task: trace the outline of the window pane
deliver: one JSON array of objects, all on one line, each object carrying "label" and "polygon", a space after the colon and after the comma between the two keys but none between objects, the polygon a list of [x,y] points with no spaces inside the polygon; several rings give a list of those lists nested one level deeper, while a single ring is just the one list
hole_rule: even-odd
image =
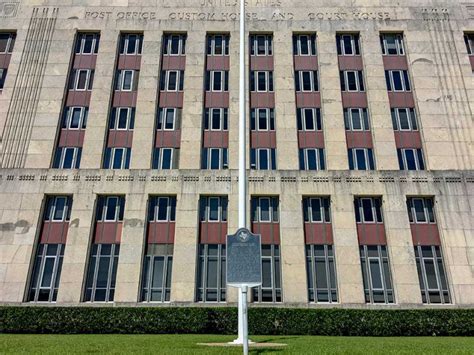
[{"label": "window pane", "polygon": [[55,209],[54,213],[53,220],[63,220],[64,212],[66,204],[66,199],[64,198],[56,198],[55,202]]},{"label": "window pane", "polygon": [[399,115],[400,129],[403,130],[409,130],[410,128],[408,115],[406,109],[399,109]]},{"label": "window pane", "polygon": [[313,109],[304,109],[305,120],[305,124],[306,130],[313,130],[315,129],[314,120],[314,113]]},{"label": "window pane", "polygon": [[219,163],[220,161],[220,153],[219,149],[210,149],[210,168],[213,169],[219,169],[220,167]]},{"label": "window pane", "polygon": [[360,110],[356,109],[351,109],[352,126],[353,130],[361,130],[362,128],[361,119]]},{"label": "window pane", "polygon": [[307,36],[300,36],[300,42],[301,54],[304,55],[308,55],[309,53],[309,37]]},{"label": "window pane", "polygon": [[164,261],[164,257],[155,257],[153,261],[153,274],[151,287],[154,288],[159,288],[163,287],[163,277]]},{"label": "window pane", "polygon": [[177,72],[174,71],[170,71],[169,74],[168,85],[168,89],[169,91],[173,91],[177,89]]},{"label": "window pane", "polygon": [[356,149],[357,168],[359,170],[367,170],[367,166],[365,156],[365,151],[362,149]]},{"label": "window pane", "polygon": [[223,54],[222,48],[223,50],[222,42],[223,44],[222,36],[215,36],[214,39],[214,54],[217,55],[221,55]]},{"label": "window pane", "polygon": [[342,36],[343,41],[344,45],[344,54],[350,55],[353,54],[352,45],[352,36]]},{"label": "window pane", "polygon": [[260,199],[260,221],[270,221],[270,200],[265,198],[264,199]]},{"label": "window pane", "polygon": [[53,279],[53,273],[55,258],[50,258],[49,256],[45,261],[44,267],[43,278],[42,277],[41,287],[51,287],[52,277]]},{"label": "window pane", "polygon": [[262,262],[262,287],[271,287],[272,285],[272,279],[271,260],[269,259],[263,259]]},{"label": "window pane", "polygon": [[261,55],[262,54],[266,54],[265,45],[265,36],[257,36],[257,54]]},{"label": "window pane", "polygon": [[209,198],[209,221],[218,221],[219,219],[219,199],[217,198]]},{"label": "window pane", "polygon": [[210,112],[212,112],[212,123],[211,128],[215,130],[220,130],[221,114],[219,113],[221,113],[220,109],[214,109]]},{"label": "window pane", "polygon": [[166,221],[167,219],[167,218],[168,198],[159,198],[158,200],[158,204],[157,209],[158,207],[158,213],[157,220],[160,221]]},{"label": "window pane", "polygon": [[162,149],[162,169],[171,169],[172,150],[173,149]]},{"label": "window pane", "polygon": [[123,108],[119,109],[119,114],[117,128],[120,129],[125,129],[127,128],[127,124],[128,110]]},{"label": "window pane", "polygon": [[347,78],[348,90],[351,91],[355,91],[357,90],[356,77],[356,73],[354,72],[349,72],[351,71],[347,72]]},{"label": "window pane", "polygon": [[76,89],[81,90],[85,90],[86,88],[87,75],[87,71],[83,70],[80,70],[78,75],[79,75],[78,81]]},{"label": "window pane", "polygon": [[179,54],[179,36],[171,36],[171,54]]},{"label": "window pane", "polygon": [[83,53],[88,54],[92,53],[92,49],[93,41],[94,36],[92,35],[84,35],[84,46]]},{"label": "window pane", "polygon": [[266,77],[265,72],[258,72],[257,74],[258,84],[257,89],[258,87],[258,91],[266,91]]},{"label": "window pane", "polygon": [[218,91],[222,90],[222,73],[218,71],[214,71],[213,78],[213,89],[214,91]]},{"label": "window pane", "polygon": [[372,286],[373,289],[383,289],[382,279],[381,275],[381,271],[379,261],[378,259],[369,259],[370,272],[371,276]]},{"label": "window pane", "polygon": [[323,221],[322,220],[320,199],[311,199],[311,205],[312,221],[317,222]]},{"label": "window pane", "polygon": [[118,204],[118,199],[116,198],[108,198],[107,200],[106,211],[106,215],[105,219],[110,221],[115,220],[117,206]]},{"label": "window pane", "polygon": [[438,282],[437,280],[435,268],[434,261],[433,259],[424,259],[426,273],[426,277],[428,286],[428,289],[433,290],[438,290],[439,288]]},{"label": "window pane", "polygon": [[166,112],[166,116],[165,129],[173,129],[174,127],[174,121],[175,109],[167,109]]},{"label": "window pane", "polygon": [[81,116],[81,108],[76,107],[76,108],[71,109],[73,110],[72,113],[71,117],[70,128],[79,128]]},{"label": "window pane", "polygon": [[97,288],[103,288],[107,287],[108,278],[108,274],[110,261],[110,257],[100,257],[99,262],[99,267],[97,277]]},{"label": "window pane", "polygon": [[403,90],[402,82],[401,77],[401,75],[399,71],[392,71],[392,75],[393,79],[394,89],[395,91],[399,91]]},{"label": "window pane", "polygon": [[123,78],[122,89],[125,90],[131,90],[132,86],[132,82],[133,72],[131,71],[124,71]]},{"label": "window pane", "polygon": [[317,168],[317,164],[316,149],[307,149],[307,164],[308,170],[316,170]]},{"label": "window pane", "polygon": [[326,263],[324,259],[319,259],[315,261],[316,273],[316,284],[317,288],[328,288],[327,279],[326,267]]},{"label": "window pane", "polygon": [[0,53],[6,52],[7,48],[8,40],[10,36],[9,34],[0,34]]},{"label": "window pane", "polygon": [[305,72],[307,71],[303,72],[302,73],[303,90],[305,91],[310,91],[311,89],[311,77],[310,72]]},{"label": "window pane", "polygon": [[362,205],[364,217],[364,221],[367,222],[374,222],[374,218],[372,208],[372,204],[370,199],[362,199]]},{"label": "window pane", "polygon": [[424,211],[424,205],[422,200],[420,199],[413,199],[413,205],[415,210],[416,220],[418,222],[426,222],[426,219]]},{"label": "window pane", "polygon": [[73,168],[73,164],[74,154],[75,149],[73,148],[65,148],[64,158],[63,163],[63,168],[68,169]]},{"label": "window pane", "polygon": [[264,149],[260,149],[258,150],[259,164],[259,169],[262,170],[267,170],[269,169],[269,165],[268,150]]},{"label": "window pane", "polygon": [[267,117],[267,110],[265,109],[259,109],[258,112],[258,129],[261,130],[268,130]]},{"label": "window pane", "polygon": [[412,149],[408,149],[403,152],[405,152],[406,164],[407,164],[406,169],[409,170],[415,170],[417,169],[416,164],[414,151]]}]

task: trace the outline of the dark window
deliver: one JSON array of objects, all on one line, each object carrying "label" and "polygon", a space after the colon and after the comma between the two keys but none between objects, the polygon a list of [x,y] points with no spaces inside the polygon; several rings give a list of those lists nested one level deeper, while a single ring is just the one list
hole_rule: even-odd
[{"label": "dark window", "polygon": [[135,108],[131,107],[114,107],[111,112],[111,116],[109,124],[109,129],[122,130],[131,130],[134,128],[135,114]]},{"label": "dark window", "polygon": [[385,73],[387,88],[388,91],[411,91],[409,76],[407,70],[386,70]]},{"label": "dark window", "polygon": [[373,156],[373,152],[371,148],[354,148],[352,149],[348,149],[348,153],[349,165],[350,170],[375,170],[375,165]]},{"label": "dark window", "polygon": [[251,201],[252,217],[252,221],[260,223],[273,222],[279,222],[279,202],[278,197],[253,197]]},{"label": "dark window", "polygon": [[415,249],[415,255],[423,303],[450,303],[449,289],[440,247],[438,246],[421,246],[419,245],[414,247]]},{"label": "dark window", "polygon": [[158,113],[158,117],[157,130],[176,130],[180,129],[181,113],[181,108],[171,108],[159,108]]},{"label": "dark window", "polygon": [[39,244],[37,250],[32,273],[30,290],[28,296],[28,301],[33,302],[56,302],[63,260],[65,245],[63,244]]},{"label": "dark window", "polygon": [[251,35],[250,38],[250,54],[253,56],[257,55],[258,56],[267,56],[273,55],[273,46],[272,35]]},{"label": "dark window", "polygon": [[12,53],[14,46],[16,38],[16,33],[0,33],[0,53]]},{"label": "dark window", "polygon": [[196,290],[197,294],[195,299],[199,302],[225,302],[226,298],[226,246],[221,244],[199,244],[198,257],[197,285]]},{"label": "dark window", "polygon": [[84,301],[87,302],[113,302],[116,282],[116,277],[119,254],[120,246],[119,244],[92,244],[87,275],[86,287]]},{"label": "dark window", "polygon": [[148,222],[166,222],[175,221],[176,209],[176,197],[164,196],[152,196],[150,199],[149,207]]},{"label": "dark window", "polygon": [[351,131],[366,131],[370,130],[368,113],[367,108],[344,108],[344,115],[345,129]]},{"label": "dark window", "polygon": [[293,35],[293,54],[296,55],[305,56],[312,55],[316,55],[316,35],[314,34],[308,35],[310,34],[303,34],[299,35]]},{"label": "dark window", "polygon": [[276,170],[276,150],[268,148],[253,148],[250,150],[251,160],[251,169],[258,170]]},{"label": "dark window", "polygon": [[466,33],[465,35],[464,33],[464,38],[466,46],[467,51],[469,55],[473,55],[474,53],[474,33]]},{"label": "dark window", "polygon": [[69,129],[85,129],[87,124],[88,111],[88,107],[80,106],[66,106],[64,112],[62,124],[62,128]]},{"label": "dark window", "polygon": [[78,33],[76,40],[75,53],[84,55],[85,54],[97,54],[98,52],[100,35],[97,33]]},{"label": "dark window", "polygon": [[225,55],[229,55],[229,45],[230,37],[231,36],[227,35],[215,34],[217,35],[208,35],[207,40],[207,55],[220,56]]},{"label": "dark window", "polygon": [[337,49],[338,55],[360,55],[360,45],[359,43],[360,39],[358,34],[338,34],[336,37]]},{"label": "dark window", "polygon": [[320,108],[297,108],[297,124],[298,130],[311,131],[318,131],[322,130],[322,125],[321,112]]},{"label": "dark window", "polygon": [[307,274],[308,296],[309,302],[328,303],[337,302],[337,286],[334,254],[332,245],[306,245],[305,249],[306,253],[306,268]]},{"label": "dark window", "polygon": [[123,221],[125,198],[122,196],[99,196],[97,204],[97,210],[96,221],[117,222]]},{"label": "dark window", "polygon": [[363,75],[362,71],[340,71],[341,91],[357,92],[361,92],[365,91]]},{"label": "dark window", "polygon": [[364,289],[366,303],[394,303],[394,294],[391,276],[387,247],[383,245],[374,246],[362,245],[360,247],[360,255]]},{"label": "dark window", "polygon": [[5,68],[0,68],[0,89],[1,91],[4,87],[5,82],[7,73],[7,69]]},{"label": "dark window", "polygon": [[143,268],[142,291],[141,300],[144,302],[169,302],[170,300],[171,281],[173,254],[173,244],[148,244],[145,252]]},{"label": "dark window", "polygon": [[275,130],[275,117],[273,108],[256,108],[251,110],[251,115],[250,120],[251,130],[264,131]]},{"label": "dark window", "polygon": [[228,169],[228,148],[203,148],[202,153],[201,168],[204,169],[216,170],[219,169]]},{"label": "dark window", "polygon": [[82,153],[82,147],[58,147],[56,150],[53,163],[53,168],[58,169],[78,169],[80,166],[81,157]]},{"label": "dark window", "polygon": [[318,223],[330,223],[330,199],[327,197],[304,197],[303,200],[303,216],[305,222]]},{"label": "dark window", "polygon": [[143,35],[139,34],[122,34],[120,40],[120,51],[119,49],[120,54],[133,55],[138,55],[142,53],[143,37]]},{"label": "dark window", "polygon": [[152,168],[155,169],[164,170],[175,169],[178,167],[179,159],[179,149],[175,148],[155,148],[153,157]]},{"label": "dark window", "polygon": [[295,71],[295,90],[298,92],[315,92],[319,91],[318,78],[318,71]]},{"label": "dark window", "polygon": [[356,218],[356,223],[383,223],[381,205],[382,205],[382,201],[380,197],[357,197],[354,201],[354,206]]},{"label": "dark window", "polygon": [[418,130],[415,109],[413,108],[392,108],[391,111],[393,127],[394,130],[405,131],[414,131]]},{"label": "dark window", "polygon": [[273,71],[250,71],[250,90],[253,92],[257,91],[258,92],[273,92],[274,88],[273,87]]},{"label": "dark window", "polygon": [[229,77],[229,71],[207,71],[206,76],[205,87],[206,91],[221,92],[227,92],[229,89],[229,83],[228,85]]},{"label": "dark window", "polygon": [[409,217],[410,223],[435,223],[435,218],[433,208],[433,202],[432,198],[418,197],[411,197],[407,199],[407,206]]},{"label": "dark window", "polygon": [[74,69],[70,77],[69,90],[83,91],[88,90],[92,90],[94,74],[94,70],[90,69]]},{"label": "dark window", "polygon": [[404,51],[403,36],[402,34],[390,33],[385,33],[380,35],[381,44],[382,50],[382,55],[404,55],[405,53]]},{"label": "dark window", "polygon": [[252,301],[256,303],[278,303],[282,302],[281,270],[280,257],[280,250],[279,245],[262,245],[262,285],[252,289]]},{"label": "dark window", "polygon": [[324,149],[318,148],[307,148],[303,149],[299,149],[299,164],[300,170],[325,170],[325,166]]},{"label": "dark window", "polygon": [[104,156],[104,162],[103,169],[129,169],[130,164],[131,152],[131,148],[106,148]]},{"label": "dark window", "polygon": [[218,131],[223,130],[228,130],[228,108],[206,108],[204,112],[204,130],[214,130]]},{"label": "dark window", "polygon": [[199,209],[200,213],[200,222],[223,222],[227,221],[228,198],[224,196],[201,196],[200,201],[200,205]]},{"label": "dark window", "polygon": [[49,221],[58,222],[69,221],[70,217],[72,202],[71,197],[65,196],[49,196],[47,199],[45,213],[44,217],[44,221]]},{"label": "dark window", "polygon": [[186,35],[184,34],[165,34],[163,40],[163,54],[166,55],[184,55],[185,53]]},{"label": "dark window", "polygon": [[397,149],[397,153],[398,157],[400,170],[424,170],[424,163],[422,151],[421,149]]}]

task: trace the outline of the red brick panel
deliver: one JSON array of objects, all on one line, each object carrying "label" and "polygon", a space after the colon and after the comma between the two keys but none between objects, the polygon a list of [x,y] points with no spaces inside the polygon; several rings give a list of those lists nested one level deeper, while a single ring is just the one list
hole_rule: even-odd
[{"label": "red brick panel", "polygon": [[363,70],[363,63],[362,58],[359,54],[358,56],[340,56],[338,57],[339,65],[339,69],[342,70]]},{"label": "red brick panel", "polygon": [[118,244],[121,242],[121,238],[123,223],[121,222],[96,222],[94,237],[93,243],[97,244],[101,243],[106,244]]},{"label": "red brick panel", "polygon": [[407,61],[406,56],[383,56],[384,69],[387,70],[408,70],[408,65]]},{"label": "red brick panel", "polygon": [[130,148],[132,147],[133,137],[133,131],[125,130],[118,130],[111,129],[109,132],[108,138],[107,147],[111,148],[116,147],[125,147]]},{"label": "red brick panel", "polygon": [[141,55],[120,55],[118,60],[117,69],[120,70],[125,69],[140,70],[141,66]]},{"label": "red brick panel", "polygon": [[304,225],[305,240],[305,244],[320,244],[318,245],[324,244],[333,245],[333,240],[332,227],[331,223],[315,223],[305,222]]},{"label": "red brick panel", "polygon": [[205,107],[208,108],[228,108],[229,106],[229,93],[227,92],[205,92]]},{"label": "red brick panel", "polygon": [[342,99],[343,107],[346,108],[367,108],[368,106],[367,97],[365,92],[342,92]]},{"label": "red brick panel", "polygon": [[85,130],[82,129],[78,130],[61,129],[59,141],[58,146],[61,147],[82,147],[83,145]]},{"label": "red brick panel", "polygon": [[11,58],[11,54],[0,54],[0,68],[5,69],[3,68],[8,68]]},{"label": "red brick panel", "polygon": [[175,222],[149,222],[147,230],[147,243],[150,244],[154,243],[157,244],[174,244],[175,228]]},{"label": "red brick panel", "polygon": [[226,244],[227,228],[227,222],[201,222],[199,232],[199,243],[204,244]]},{"label": "red brick panel", "polygon": [[206,148],[226,148],[228,147],[229,135],[228,131],[216,131],[204,130],[203,133],[203,147]]},{"label": "red brick panel", "polygon": [[398,148],[417,148],[421,149],[422,147],[422,143],[420,133],[419,131],[394,131],[396,146]]},{"label": "red brick panel", "polygon": [[128,92],[122,91],[116,91],[114,92],[113,101],[113,107],[136,107],[137,97],[137,91],[132,91]]},{"label": "red brick panel", "polygon": [[380,223],[357,223],[357,230],[359,245],[387,245],[385,232],[384,225]]},{"label": "red brick panel", "polygon": [[318,92],[297,92],[296,95],[296,106],[299,108],[306,108],[310,107],[313,108],[317,108],[321,107],[321,100],[320,93]]},{"label": "red brick panel", "polygon": [[206,65],[206,69],[209,70],[230,70],[230,57],[228,56],[215,56],[209,55],[207,56]]},{"label": "red brick panel", "polygon": [[183,70],[185,69],[186,61],[186,57],[184,56],[163,56],[162,59],[162,70]]},{"label": "red brick panel", "polygon": [[294,69],[298,71],[301,70],[309,70],[313,71],[318,69],[318,61],[317,56],[300,56],[296,55],[295,57],[294,55]]},{"label": "red brick panel", "polygon": [[391,109],[392,108],[413,108],[415,107],[415,103],[414,101],[412,92],[388,92],[389,100]]},{"label": "red brick panel", "polygon": [[73,69],[94,69],[96,66],[97,55],[86,55],[76,54],[74,57]]},{"label": "red brick panel", "polygon": [[251,104],[251,108],[274,108],[275,106],[275,102],[274,93],[272,92],[251,92],[250,96]]},{"label": "red brick panel", "polygon": [[324,133],[321,131],[298,131],[298,142],[299,148],[324,148],[325,144],[324,139]]},{"label": "red brick panel", "polygon": [[251,131],[251,147],[254,148],[276,148],[276,132],[274,131]]},{"label": "red brick panel", "polygon": [[416,245],[428,246],[432,245],[439,246],[441,245],[439,233],[438,229],[437,224],[418,224],[412,223],[410,225],[413,243],[416,247]]},{"label": "red brick panel", "polygon": [[347,145],[348,149],[355,148],[373,148],[373,146],[372,135],[370,131],[346,131],[346,137]]},{"label": "red brick panel", "polygon": [[67,95],[66,106],[89,106],[91,94],[91,91],[79,91],[69,90]]},{"label": "red brick panel", "polygon": [[40,243],[47,244],[47,243],[52,244],[65,244],[66,242],[69,225],[69,222],[62,222],[44,221],[43,224],[40,239]]},{"label": "red brick panel", "polygon": [[280,245],[279,222],[264,223],[252,222],[252,232],[255,234],[261,234],[261,243],[267,245],[275,244]]},{"label": "red brick panel", "polygon": [[173,92],[161,91],[159,97],[159,107],[173,107],[182,108],[183,106],[183,92]]},{"label": "red brick panel", "polygon": [[179,148],[180,146],[181,131],[179,130],[168,131],[162,130],[158,130],[156,131],[155,142],[155,147],[158,148],[164,147],[165,148]]},{"label": "red brick panel", "polygon": [[274,69],[274,65],[273,56],[252,56],[250,59],[250,70],[271,71],[275,70]]}]

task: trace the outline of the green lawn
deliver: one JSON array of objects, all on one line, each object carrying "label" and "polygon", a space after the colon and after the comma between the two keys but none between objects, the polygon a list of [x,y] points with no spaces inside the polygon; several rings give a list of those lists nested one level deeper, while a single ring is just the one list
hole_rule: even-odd
[{"label": "green lawn", "polygon": [[[241,348],[212,348],[195,345],[202,342],[224,342],[233,340],[234,336],[208,335],[24,335],[0,334],[0,354],[21,353],[61,354],[68,353],[98,353],[175,354],[242,354]],[[351,337],[321,337],[299,336],[253,336],[250,338],[263,342],[276,342],[288,344],[285,349],[251,349],[252,354],[268,353],[297,354],[399,354],[474,354],[474,338],[438,337],[407,337],[403,338]]]}]

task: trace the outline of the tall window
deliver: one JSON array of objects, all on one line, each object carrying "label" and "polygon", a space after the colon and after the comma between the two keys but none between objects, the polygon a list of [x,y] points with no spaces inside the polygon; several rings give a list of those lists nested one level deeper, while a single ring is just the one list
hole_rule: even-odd
[{"label": "tall window", "polygon": [[250,71],[250,90],[253,92],[274,92],[273,79],[273,71]]},{"label": "tall window", "polygon": [[119,52],[120,54],[131,55],[138,55],[142,53],[143,38],[143,34],[123,34],[120,38],[120,45]]},{"label": "tall window", "polygon": [[298,34],[293,36],[293,55],[306,56],[312,55],[316,55],[316,34]]},{"label": "tall window", "polygon": [[354,200],[355,215],[357,223],[383,223],[382,216],[381,203],[381,199],[377,197],[359,197]]},{"label": "tall window", "polygon": [[252,217],[252,222],[262,223],[279,222],[279,201],[278,197],[255,197],[251,199]]},{"label": "tall window", "polygon": [[275,116],[273,108],[255,108],[251,109],[250,116],[250,122],[251,130],[264,131],[275,131]]},{"label": "tall window", "polygon": [[96,221],[103,222],[119,222],[123,221],[125,198],[121,196],[99,196],[97,206]]},{"label": "tall window", "polygon": [[197,291],[196,300],[199,302],[225,302],[226,298],[226,246],[223,244],[199,244],[198,257]]},{"label": "tall window", "polygon": [[403,34],[393,33],[382,33],[380,37],[382,52],[383,55],[398,55],[402,56],[405,55],[403,40]]},{"label": "tall window", "polygon": [[229,55],[229,47],[230,35],[216,34],[214,35],[208,35],[207,38],[207,55],[218,56]]},{"label": "tall window", "polygon": [[349,56],[354,55],[360,55],[360,38],[358,34],[338,34],[336,37],[337,51],[339,55]]},{"label": "tall window", "polygon": [[98,54],[99,44],[100,34],[96,33],[78,33],[77,35],[75,53],[81,55],[94,54]]},{"label": "tall window", "polygon": [[89,109],[88,107],[80,106],[67,106],[64,111],[62,123],[62,128],[70,130],[79,129],[85,129],[87,124],[88,111]]},{"label": "tall window", "polygon": [[142,291],[141,300],[144,302],[170,302],[171,278],[172,272],[173,244],[147,244],[144,260],[142,286]]},{"label": "tall window", "polygon": [[70,77],[69,86],[69,90],[81,91],[92,90],[94,75],[94,69],[74,69]]},{"label": "tall window", "polygon": [[394,293],[393,289],[387,249],[386,245],[360,245],[360,256],[363,280],[365,297],[366,303],[394,303]]},{"label": "tall window", "polygon": [[206,91],[219,92],[227,92],[229,89],[229,71],[218,71],[213,70],[209,71],[206,71],[206,76],[205,87]]},{"label": "tall window", "polygon": [[175,221],[176,209],[176,197],[162,196],[154,196],[150,198],[149,209],[148,222],[168,222]]},{"label": "tall window", "polygon": [[325,170],[325,166],[324,149],[320,148],[306,148],[302,149],[299,149],[299,164],[300,170]]},{"label": "tall window", "polygon": [[134,126],[135,116],[135,107],[114,107],[111,112],[111,117],[109,121],[109,129],[122,130],[133,130]]},{"label": "tall window", "polygon": [[303,131],[318,131],[322,130],[322,124],[321,113],[320,108],[297,108],[297,124],[298,130]]},{"label": "tall window", "polygon": [[273,55],[273,39],[272,35],[250,35],[250,55],[255,56],[269,56]]},{"label": "tall window", "polygon": [[393,129],[397,131],[414,131],[418,130],[418,128],[415,110],[414,108],[392,108],[391,111]]},{"label": "tall window", "polygon": [[163,40],[163,54],[170,56],[185,55],[186,34],[165,34]]},{"label": "tall window", "polygon": [[178,167],[179,159],[179,148],[167,148],[163,147],[161,148],[155,148],[154,151],[152,165],[152,169],[164,170],[175,169]]},{"label": "tall window", "polygon": [[160,130],[176,130],[180,129],[181,123],[181,119],[182,109],[178,108],[164,107],[166,108],[159,108],[158,112],[158,116],[157,129]]},{"label": "tall window", "polygon": [[371,148],[351,148],[353,149],[348,149],[348,153],[349,165],[350,170],[375,170],[375,165],[374,161],[373,152]]},{"label": "tall window", "polygon": [[227,213],[228,201],[227,197],[219,196],[202,196],[200,199],[200,209],[199,207],[200,215],[200,222],[223,222],[227,221]]},{"label": "tall window", "polygon": [[330,223],[330,202],[329,198],[325,197],[308,197],[303,199],[303,216],[305,222],[316,223]]},{"label": "tall window", "polygon": [[78,169],[80,166],[81,157],[82,153],[82,147],[57,147],[56,150],[53,162],[53,168],[58,169]]},{"label": "tall window", "polygon": [[448,285],[440,247],[438,246],[425,246],[417,245],[415,248],[415,255],[419,280],[423,303],[451,303],[450,298]]},{"label": "tall window", "polygon": [[8,33],[2,32],[4,33],[0,33],[0,53],[12,53],[16,39],[16,33]]},{"label": "tall window", "polygon": [[365,91],[363,75],[362,71],[347,70],[345,71],[340,71],[340,76],[341,90],[349,92],[363,92]]},{"label": "tall window", "polygon": [[220,131],[224,130],[224,131],[228,130],[228,108],[206,108],[204,112],[204,130]]},{"label": "tall window", "polygon": [[130,163],[131,152],[131,148],[121,147],[116,147],[112,148],[106,148],[105,153],[104,160],[104,164],[103,169],[129,169]]},{"label": "tall window", "polygon": [[165,70],[161,72],[160,83],[160,91],[183,91],[184,87],[184,71],[174,70]]},{"label": "tall window", "polygon": [[318,71],[295,71],[295,90],[298,92],[315,92],[319,91],[318,78]]},{"label": "tall window", "polygon": [[305,249],[306,255],[307,285],[308,283],[308,298],[310,302],[327,303],[337,302],[337,285],[334,254],[332,245],[306,245]]},{"label": "tall window", "polygon": [[345,129],[349,131],[368,131],[370,130],[368,113],[366,108],[344,108],[344,115]]},{"label": "tall window", "polygon": [[465,33],[464,36],[464,38],[466,46],[467,51],[469,55],[473,55],[474,53],[474,33]]},{"label": "tall window", "polygon": [[115,90],[120,91],[136,91],[138,84],[139,70],[126,70],[117,70],[115,80]]},{"label": "tall window", "polygon": [[399,164],[400,170],[424,170],[425,168],[422,151],[421,149],[397,149],[397,153]]},{"label": "tall window", "polygon": [[406,91],[411,91],[410,82],[409,78],[408,71],[404,70],[386,70],[385,73],[387,89],[389,91],[399,92]]},{"label": "tall window", "polygon": [[280,255],[280,249],[279,245],[261,245],[262,251],[262,285],[252,289],[252,298],[253,302],[270,303],[277,303],[282,302],[281,272]]},{"label": "tall window", "polygon": [[250,151],[250,159],[251,169],[258,170],[276,170],[276,150],[271,148],[252,148]]},{"label": "tall window", "polygon": [[223,169],[228,169],[228,148],[203,148],[202,150],[201,169],[208,169],[212,170]]},{"label": "tall window", "polygon": [[431,198],[417,197],[412,197],[407,199],[407,208],[410,222],[419,224],[430,223],[436,223],[433,208],[433,201]]}]

